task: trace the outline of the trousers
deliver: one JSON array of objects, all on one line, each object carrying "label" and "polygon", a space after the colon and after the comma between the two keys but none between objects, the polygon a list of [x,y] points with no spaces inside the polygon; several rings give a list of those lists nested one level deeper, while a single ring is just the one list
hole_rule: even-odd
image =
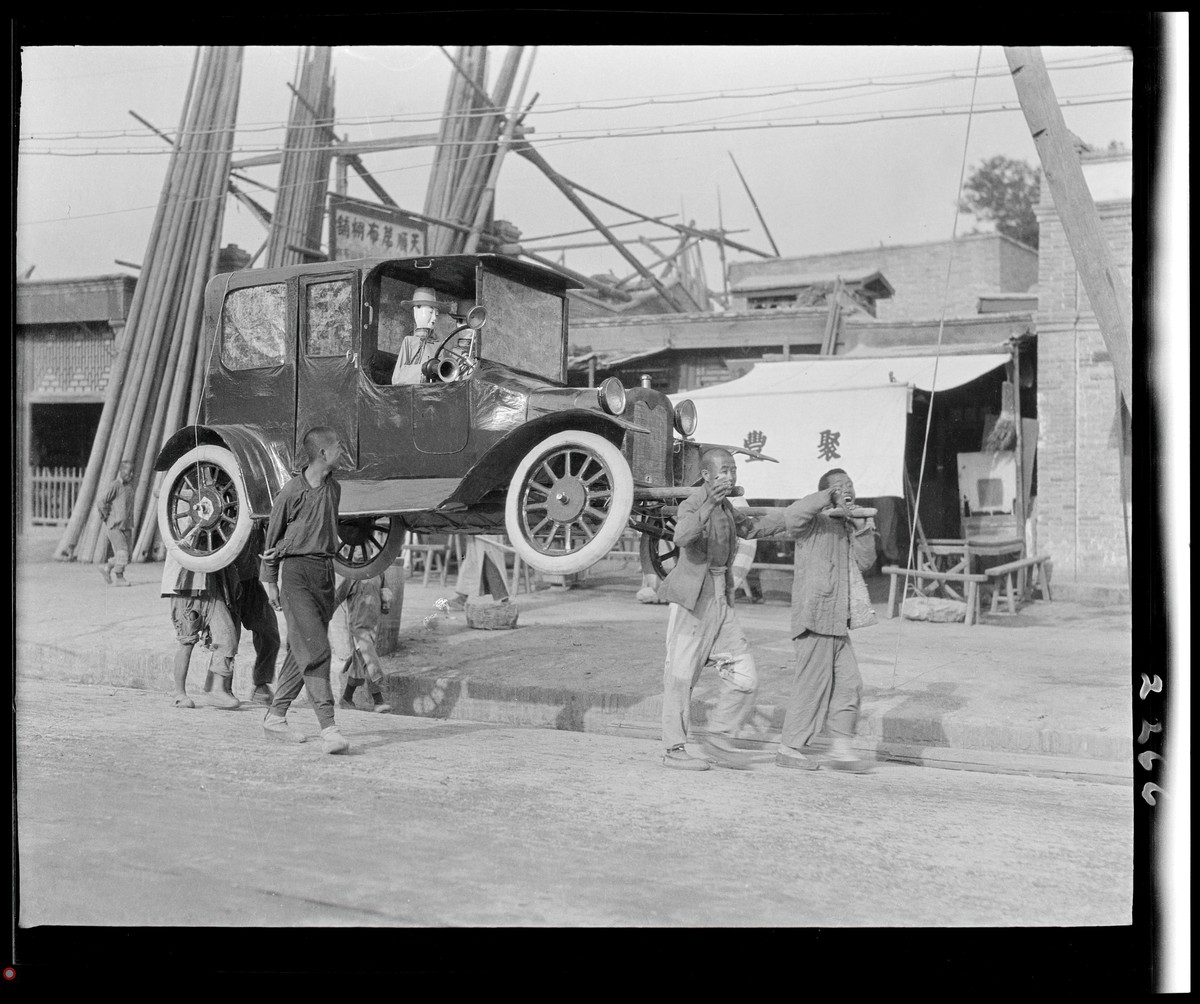
[{"label": "trousers", "polygon": [[321,729],[335,725],[333,697],[330,679],[331,651],[328,638],[328,627],[334,611],[334,573],[331,559],[312,556],[294,556],[281,559],[279,577],[280,598],[287,628],[287,652],[280,670],[270,711],[272,715],[284,716],[302,689],[306,688]]},{"label": "trousers", "polygon": [[676,603],[671,603],[667,629],[662,722],[663,741],[668,749],[685,743],[691,721],[691,695],[703,669],[710,665],[716,667],[720,680],[718,701],[709,724],[711,732],[734,736],[752,709],[758,685],[756,664],[733,607],[729,605],[725,590],[724,568],[712,571],[705,580],[695,609],[691,611]]},{"label": "trousers", "polygon": [[255,652],[252,681],[254,687],[269,685],[275,677],[275,666],[281,644],[278,623],[275,611],[270,605],[264,587],[255,579],[242,582],[240,595],[233,611],[235,620],[240,623],[241,628],[252,632]]},{"label": "trousers", "polygon": [[804,749],[824,727],[835,737],[852,737],[855,732],[862,698],[862,679],[849,636],[824,635],[806,631],[794,640],[796,661],[790,694],[787,701],[781,739],[783,745],[797,749]]},{"label": "trousers", "polygon": [[131,536],[129,530],[105,527],[105,531],[113,551],[113,556],[106,564],[114,574],[122,575],[128,563],[132,548],[130,540]]}]

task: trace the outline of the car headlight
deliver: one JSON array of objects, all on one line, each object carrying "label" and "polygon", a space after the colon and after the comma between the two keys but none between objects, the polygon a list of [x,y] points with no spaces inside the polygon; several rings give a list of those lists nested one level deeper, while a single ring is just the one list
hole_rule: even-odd
[{"label": "car headlight", "polygon": [[604,380],[597,389],[598,401],[603,410],[610,414],[617,415],[624,413],[626,405],[626,392],[620,380],[615,377],[609,377]]},{"label": "car headlight", "polygon": [[690,399],[686,399],[675,405],[674,414],[674,422],[676,430],[685,437],[694,433],[698,423],[698,418],[695,405]]}]

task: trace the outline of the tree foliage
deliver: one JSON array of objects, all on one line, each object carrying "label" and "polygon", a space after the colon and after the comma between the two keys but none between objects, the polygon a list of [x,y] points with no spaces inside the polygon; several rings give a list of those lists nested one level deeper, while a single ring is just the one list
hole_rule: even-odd
[{"label": "tree foliage", "polygon": [[980,220],[993,221],[997,231],[1033,248],[1038,247],[1038,226],[1034,209],[1040,199],[1041,171],[1025,162],[998,155],[986,160],[975,169],[964,184],[964,195],[959,204],[959,209],[970,213]]}]

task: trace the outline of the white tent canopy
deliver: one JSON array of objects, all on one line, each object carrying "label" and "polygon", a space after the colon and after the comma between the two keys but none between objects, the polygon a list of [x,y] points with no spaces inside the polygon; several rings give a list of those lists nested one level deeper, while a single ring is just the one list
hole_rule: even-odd
[{"label": "white tent canopy", "polygon": [[761,452],[780,461],[774,464],[738,454],[738,479],[748,498],[795,499],[815,492],[821,474],[836,466],[848,471],[861,497],[903,496],[903,468],[910,389],[942,391],[965,384],[1011,361],[1008,353],[865,358],[815,357],[776,363],[758,363],[740,379],[670,396],[674,403],[690,397],[698,411],[697,441],[752,448],[761,433]]}]

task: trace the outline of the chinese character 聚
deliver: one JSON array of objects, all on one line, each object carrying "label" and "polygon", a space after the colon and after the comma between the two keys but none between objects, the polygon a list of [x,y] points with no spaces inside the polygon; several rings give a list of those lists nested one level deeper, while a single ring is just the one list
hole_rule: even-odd
[{"label": "chinese character \u805a", "polygon": [[840,432],[825,430],[820,433],[820,439],[818,447],[818,454],[822,459],[827,461],[841,456],[837,451],[839,444]]}]

